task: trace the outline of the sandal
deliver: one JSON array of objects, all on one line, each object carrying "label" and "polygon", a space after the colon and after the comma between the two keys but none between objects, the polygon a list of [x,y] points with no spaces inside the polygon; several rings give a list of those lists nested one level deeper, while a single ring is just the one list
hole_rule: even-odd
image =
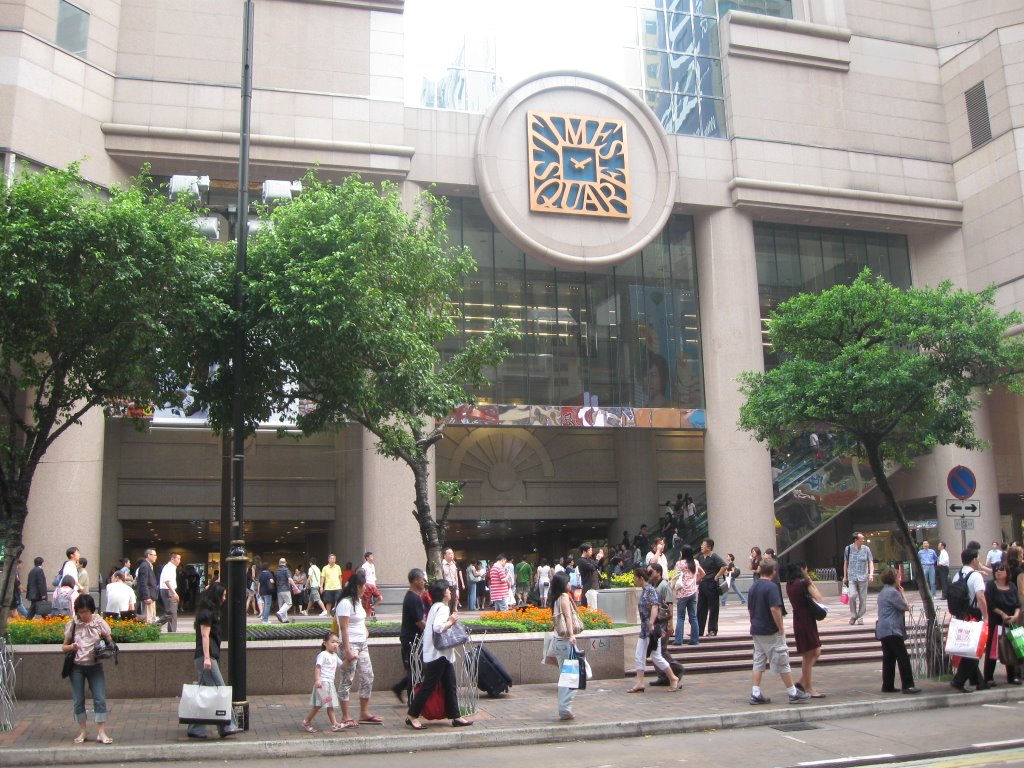
[{"label": "sandal", "polygon": [[317,733],[318,731],[309,721],[303,720],[301,726],[303,730],[309,733]]},{"label": "sandal", "polygon": [[646,690],[644,686],[635,686],[627,690],[627,693],[642,693]]},{"label": "sandal", "polygon": [[78,744],[83,744],[86,739],[86,735],[84,734],[80,734],[74,738],[73,743]]},{"label": "sandal", "polygon": [[406,717],[405,721],[406,725],[410,727],[415,730],[426,730],[426,726],[414,722],[411,717]]},{"label": "sandal", "polygon": [[114,740],[110,737],[105,735],[103,736],[97,736],[96,741],[101,744],[109,745],[114,743]]},{"label": "sandal", "polygon": [[362,718],[357,722],[367,724],[383,724],[384,720],[380,717],[375,715],[369,715],[368,717]]},{"label": "sandal", "polygon": [[347,727],[343,724],[345,723],[337,722],[330,725],[330,730],[334,732],[338,732],[343,730]]},{"label": "sandal", "polygon": [[345,720],[343,724],[345,728],[358,728],[359,724],[353,719]]}]

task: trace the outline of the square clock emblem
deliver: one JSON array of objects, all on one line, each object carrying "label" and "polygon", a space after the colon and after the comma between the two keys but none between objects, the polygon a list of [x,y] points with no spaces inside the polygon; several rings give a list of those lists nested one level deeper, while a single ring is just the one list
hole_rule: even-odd
[{"label": "square clock emblem", "polygon": [[624,121],[595,117],[534,112],[527,113],[528,131],[530,211],[621,218],[630,218],[629,170],[626,140],[626,127]]}]

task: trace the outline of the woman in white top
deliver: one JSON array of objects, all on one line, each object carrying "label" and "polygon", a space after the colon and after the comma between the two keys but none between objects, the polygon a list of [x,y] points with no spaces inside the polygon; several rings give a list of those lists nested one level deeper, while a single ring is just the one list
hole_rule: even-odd
[{"label": "woman in white top", "polygon": [[536,572],[539,595],[542,608],[546,608],[548,604],[548,594],[552,578],[552,569],[548,564],[546,559],[541,559],[541,563]]},{"label": "woman in white top", "polygon": [[437,649],[434,644],[435,632],[441,632],[453,626],[459,619],[458,613],[451,613],[447,604],[451,598],[451,592],[447,581],[439,580],[430,585],[428,592],[432,604],[426,618],[422,641],[423,679],[418,690],[410,700],[406,724],[417,731],[426,728],[418,719],[425,705],[436,686],[441,684],[444,692],[446,715],[451,719],[453,727],[469,726],[474,723],[461,717],[457,699],[455,670],[453,664],[455,648]]},{"label": "woman in white top", "polygon": [[341,593],[336,610],[339,629],[338,635],[343,647],[340,685],[338,687],[343,725],[347,728],[358,727],[358,723],[349,716],[349,695],[357,668],[359,673],[359,687],[360,707],[359,724],[381,724],[384,720],[368,711],[374,678],[374,674],[368,650],[368,630],[366,624],[366,613],[362,600],[366,585],[365,574],[360,570],[351,577]]}]

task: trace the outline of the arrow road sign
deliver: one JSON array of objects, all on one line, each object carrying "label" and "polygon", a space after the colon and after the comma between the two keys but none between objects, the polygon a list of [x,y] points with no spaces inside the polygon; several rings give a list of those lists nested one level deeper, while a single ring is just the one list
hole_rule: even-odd
[{"label": "arrow road sign", "polygon": [[957,499],[946,499],[946,515],[950,517],[968,517],[973,518],[980,517],[981,513],[981,503],[977,500],[969,500],[965,501]]},{"label": "arrow road sign", "polygon": [[974,520],[967,518],[962,518],[954,521],[954,530],[974,530]]}]

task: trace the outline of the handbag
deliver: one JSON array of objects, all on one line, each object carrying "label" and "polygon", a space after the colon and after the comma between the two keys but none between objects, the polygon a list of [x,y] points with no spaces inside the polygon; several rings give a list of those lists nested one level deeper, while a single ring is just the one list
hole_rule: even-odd
[{"label": "handbag", "polygon": [[434,647],[439,650],[443,650],[453,648],[469,642],[470,638],[468,630],[460,623],[457,622],[443,631],[434,630]]},{"label": "handbag", "polygon": [[1024,659],[1024,627],[1017,625],[1007,625],[1005,634],[1008,636],[1010,643],[1018,660]]},{"label": "handbag", "polygon": [[36,601],[35,615],[44,618],[48,616],[53,610],[51,601],[47,599]]},{"label": "handbag", "polygon": [[107,659],[113,658],[116,666],[118,663],[118,659],[119,649],[116,643],[112,640],[108,641],[101,639],[98,643],[94,651],[94,655],[97,662]]},{"label": "handbag", "polygon": [[555,635],[552,631],[551,633],[545,633],[543,642],[541,664],[546,665],[557,665],[557,657],[555,656],[553,647],[555,639]]},{"label": "handbag", "polygon": [[814,599],[808,590],[805,591],[805,595],[808,607],[813,618],[817,621],[821,621],[828,617],[828,607]]},{"label": "handbag", "polygon": [[717,582],[717,588],[719,596],[723,596],[728,593],[730,589],[730,585],[727,579],[723,579]]},{"label": "handbag", "polygon": [[967,658],[978,659],[983,658],[988,638],[988,624],[980,621],[968,621],[955,618],[950,620],[946,638],[945,651],[948,655],[954,655]]},{"label": "handbag", "polygon": [[571,609],[571,622],[572,632],[570,633],[566,617],[559,605],[559,611],[554,614],[553,622],[553,626],[555,634],[563,638],[578,634],[584,631],[584,625],[577,612],[574,605]]},{"label": "handbag", "polygon": [[202,724],[219,725],[231,723],[232,714],[232,686],[222,686],[201,685],[197,683],[183,683],[178,710],[179,724]]},{"label": "handbag", "polygon": [[76,655],[76,651],[70,651],[65,653],[61,676],[63,678],[67,678],[70,676]]}]

